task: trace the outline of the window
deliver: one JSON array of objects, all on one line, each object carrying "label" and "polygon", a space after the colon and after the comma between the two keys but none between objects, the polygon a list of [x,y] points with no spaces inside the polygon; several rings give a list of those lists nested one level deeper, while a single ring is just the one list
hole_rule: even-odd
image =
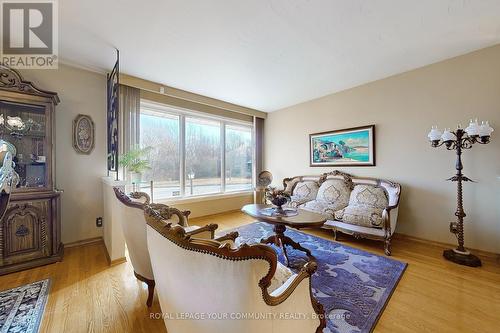
[{"label": "window", "polygon": [[253,155],[252,140],[252,132],[250,127],[227,125],[225,133],[225,148],[226,184],[226,191],[250,190],[252,187],[252,159]]},{"label": "window", "polygon": [[153,181],[155,190],[156,197],[170,197],[180,195],[180,149],[179,116],[165,113],[156,112],[145,109],[141,109],[140,118],[140,147],[152,147],[151,151],[148,157],[151,169],[147,171],[143,174],[143,180]]},{"label": "window", "polygon": [[186,168],[185,177],[186,179],[184,192],[186,196],[197,195],[221,192],[221,150],[220,146],[221,142],[221,126],[220,122],[200,119],[190,117],[185,120],[185,161]]},{"label": "window", "polygon": [[152,184],[154,200],[181,197],[203,196],[230,192],[247,191],[252,190],[253,180],[253,124],[199,115],[192,112],[179,110],[146,102],[141,102],[139,141],[140,147],[152,147],[148,157],[151,169],[143,174],[140,190],[151,194],[151,184]]}]

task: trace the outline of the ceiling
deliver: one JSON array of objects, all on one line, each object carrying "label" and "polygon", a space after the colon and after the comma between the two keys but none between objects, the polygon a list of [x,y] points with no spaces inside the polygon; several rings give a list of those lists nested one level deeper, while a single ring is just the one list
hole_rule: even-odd
[{"label": "ceiling", "polygon": [[272,111],[419,67],[478,49],[500,43],[500,0],[231,0],[230,0],[59,0],[59,54],[63,62],[100,70],[109,70],[114,62],[114,46],[120,49],[122,72],[174,87],[263,111]]}]

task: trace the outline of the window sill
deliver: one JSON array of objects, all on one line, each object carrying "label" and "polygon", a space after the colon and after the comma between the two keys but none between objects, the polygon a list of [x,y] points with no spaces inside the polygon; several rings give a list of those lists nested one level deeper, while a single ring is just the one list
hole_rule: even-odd
[{"label": "window sill", "polygon": [[182,204],[199,202],[230,198],[237,197],[247,196],[252,194],[255,192],[252,190],[248,190],[244,191],[230,192],[226,193],[197,196],[180,198],[176,199],[177,198],[166,198],[155,200],[156,204],[157,203],[169,205]]}]

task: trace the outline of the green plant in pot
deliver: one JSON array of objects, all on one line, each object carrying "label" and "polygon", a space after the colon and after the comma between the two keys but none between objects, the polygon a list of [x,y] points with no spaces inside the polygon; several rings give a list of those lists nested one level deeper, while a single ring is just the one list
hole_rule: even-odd
[{"label": "green plant in pot", "polygon": [[127,170],[130,176],[132,183],[139,183],[142,178],[142,174],[147,170],[151,169],[149,161],[145,159],[152,149],[152,147],[148,146],[143,148],[135,147],[126,153],[121,155],[119,159],[119,164]]}]

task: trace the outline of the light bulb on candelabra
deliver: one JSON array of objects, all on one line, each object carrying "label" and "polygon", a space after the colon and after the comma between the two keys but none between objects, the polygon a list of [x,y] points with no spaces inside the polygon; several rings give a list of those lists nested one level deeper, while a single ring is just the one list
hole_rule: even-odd
[{"label": "light bulb on candelabra", "polygon": [[474,137],[478,136],[480,131],[480,126],[479,126],[477,118],[473,121],[471,118],[469,125],[465,130],[469,136]]},{"label": "light bulb on candelabra", "polygon": [[431,130],[428,134],[428,137],[430,141],[439,141],[442,135],[442,132],[436,127],[438,126],[432,126]]},{"label": "light bulb on candelabra", "polygon": [[441,140],[444,142],[449,142],[454,140],[455,139],[455,135],[451,132],[450,128],[446,128],[441,137]]},{"label": "light bulb on candelabra", "polygon": [[490,126],[488,121],[483,121],[480,127],[479,128],[479,136],[484,137],[489,137],[494,130],[491,126]]}]

